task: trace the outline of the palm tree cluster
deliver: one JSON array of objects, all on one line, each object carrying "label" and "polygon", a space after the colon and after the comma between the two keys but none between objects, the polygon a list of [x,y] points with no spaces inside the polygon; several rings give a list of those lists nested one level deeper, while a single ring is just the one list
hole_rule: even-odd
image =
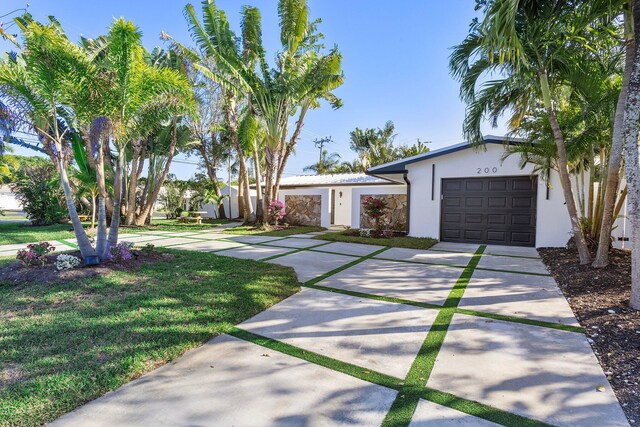
[{"label": "palm tree cluster", "polygon": [[321,174],[349,173],[364,172],[371,167],[428,152],[427,142],[418,139],[414,145],[406,145],[394,146],[394,141],[396,137],[395,126],[392,121],[387,121],[383,127],[377,129],[369,128],[363,129],[357,128],[350,133],[350,148],[358,157],[351,162],[346,161],[340,162],[340,155],[336,153],[329,154],[325,149],[322,153],[319,162],[304,168],[305,171],[311,171]]},{"label": "palm tree cluster", "polygon": [[[114,21],[107,34],[92,40],[82,39],[78,44],[70,41],[54,17],[45,23],[36,22],[27,14],[15,20],[22,33],[22,41],[15,41],[16,51],[4,54],[0,63],[1,114],[11,125],[11,130],[28,132],[38,137],[37,149],[46,153],[56,167],[71,222],[83,257],[107,258],[117,242],[121,215],[130,223],[144,224],[149,217],[176,150],[184,116],[195,109],[191,86],[182,72],[159,60],[160,52],[149,53],[142,47],[140,31],[134,24],[121,18]],[[86,195],[91,198],[95,213],[97,203],[97,234],[95,248],[81,223],[75,202],[78,197]],[[146,159],[149,168],[157,173],[157,177],[148,176],[143,194],[138,194],[138,182]],[[107,233],[107,218],[110,217],[110,227]]]},{"label": "palm tree cluster", "polygon": [[[238,165],[239,209],[245,221],[263,221],[265,211],[278,192],[281,178],[287,161],[298,143],[306,115],[312,109],[319,108],[321,100],[325,100],[335,109],[343,104],[333,93],[344,81],[341,65],[342,58],[336,46],[327,50],[322,43],[323,35],[317,30],[321,20],[309,20],[306,0],[280,0],[278,4],[281,49],[276,55],[274,64],[268,64],[262,40],[261,15],[257,8],[245,5],[241,11],[241,31],[238,35],[231,29],[225,12],[217,7],[213,0],[203,0],[200,18],[195,7],[189,3],[185,8],[185,15],[195,48],[191,48],[165,34],[165,38],[172,41],[172,48],[191,71],[193,81],[203,83],[202,97],[217,108],[217,125],[208,127],[207,143],[203,143],[201,153],[205,162],[222,158],[211,153],[222,152],[225,144],[215,142],[224,140],[232,149]],[[252,171],[257,193],[256,206],[252,206],[249,184]]]},{"label": "palm tree cluster", "polygon": [[[601,267],[608,265],[612,225],[628,196],[628,218],[632,226],[633,291],[631,305],[640,309],[640,180],[638,158],[638,120],[640,113],[640,88],[634,85],[634,78],[640,82],[640,55],[636,54],[640,32],[634,31],[640,18],[640,0],[556,0],[541,2],[526,0],[477,0],[477,8],[482,17],[472,22],[469,34],[453,51],[450,60],[451,74],[460,81],[460,94],[467,107],[463,131],[472,144],[482,144],[481,125],[486,118],[495,126],[504,113],[508,115],[508,125],[513,135],[524,139],[524,143],[507,147],[507,155],[520,154],[523,165],[531,162],[543,178],[552,170],[558,173],[572,228],[573,238],[581,263]],[[594,261],[591,251],[597,247]]]}]

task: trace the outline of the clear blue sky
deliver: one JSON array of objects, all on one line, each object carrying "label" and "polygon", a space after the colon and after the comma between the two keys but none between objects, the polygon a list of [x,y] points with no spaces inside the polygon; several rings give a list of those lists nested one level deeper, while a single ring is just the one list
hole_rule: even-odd
[{"label": "clear blue sky", "polygon": [[[460,142],[464,107],[458,96],[458,84],[449,76],[448,59],[450,48],[466,37],[469,23],[474,16],[474,0],[404,0],[400,1],[366,0],[309,0],[310,18],[322,17],[320,29],[325,35],[326,46],[337,44],[342,55],[346,83],[335,92],[344,102],[342,109],[334,110],[327,105],[309,113],[294,157],[290,158],[286,174],[302,173],[302,168],[317,161],[318,151],[313,144],[314,138],[331,136],[335,142],[327,148],[340,154],[344,160],[352,160],[355,156],[349,149],[349,132],[356,127],[381,127],[389,119],[396,124],[397,144],[413,144],[417,139],[433,141],[432,149]],[[47,15],[55,14],[73,41],[81,35],[91,37],[105,33],[113,19],[122,16],[138,25],[144,34],[144,44],[149,49],[163,44],[158,35],[164,30],[180,41],[191,43],[181,1],[113,0],[104,1],[30,0],[29,10],[38,20],[45,20]],[[233,28],[238,32],[240,5],[250,4],[259,7],[263,20],[263,35],[269,58],[273,57],[279,46],[279,35],[276,0],[218,0],[217,5],[226,11]],[[175,164],[172,171],[182,178],[188,178],[195,170],[195,165]],[[1,0],[0,15],[26,5],[25,1]],[[491,129],[486,125],[485,133],[502,134],[505,128]],[[8,43],[0,42],[3,51],[9,49]],[[193,157],[186,161],[196,162]]]}]

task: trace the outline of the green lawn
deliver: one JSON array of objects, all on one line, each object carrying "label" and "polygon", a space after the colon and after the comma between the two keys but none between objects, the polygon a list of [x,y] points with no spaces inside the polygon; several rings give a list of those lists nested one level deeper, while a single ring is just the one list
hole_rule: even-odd
[{"label": "green lawn", "polygon": [[262,228],[251,226],[244,226],[244,225],[226,229],[222,232],[225,233],[247,235],[279,236],[287,236],[295,234],[300,234],[321,231],[326,230],[322,227],[314,226],[297,226],[279,230],[266,230]]},{"label": "green lawn", "polygon": [[392,247],[397,247],[415,249],[428,249],[438,242],[436,239],[428,238],[424,238],[408,237],[408,236],[388,238],[360,237],[357,230],[347,230],[343,231],[327,233],[314,237],[316,239],[341,242],[368,244],[380,245]]},{"label": "green lawn", "polygon": [[[45,226],[32,226],[27,223],[4,223],[0,222],[0,245],[10,244],[25,243],[73,238],[74,234],[70,224],[60,224]],[[227,223],[227,220],[208,220],[204,223],[199,225],[194,223],[185,224],[181,223],[177,220],[170,220],[161,219],[154,220],[152,226],[138,227],[121,227],[120,231],[124,233],[129,233],[149,231],[197,231],[210,228],[223,223]]]},{"label": "green lawn", "polygon": [[42,283],[21,284],[0,283],[0,425],[41,425],[179,356],[187,350],[197,346],[299,290],[299,285],[293,270],[272,264],[217,256],[213,254],[165,250],[175,255],[175,259],[147,265],[134,272],[113,272],[101,277],[88,278],[57,285]]}]

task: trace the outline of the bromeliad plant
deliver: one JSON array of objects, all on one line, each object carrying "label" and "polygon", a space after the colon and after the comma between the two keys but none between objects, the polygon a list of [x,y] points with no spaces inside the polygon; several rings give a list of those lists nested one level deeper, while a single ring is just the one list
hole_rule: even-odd
[{"label": "bromeliad plant", "polygon": [[375,230],[377,235],[381,234],[384,228],[384,223],[382,220],[388,210],[388,204],[385,199],[368,196],[364,201],[362,205],[365,214],[371,221],[374,225]]},{"label": "bromeliad plant", "polygon": [[269,216],[273,219],[275,226],[278,226],[278,221],[285,217],[286,212],[285,209],[285,205],[282,201],[274,200],[269,204],[268,209]]},{"label": "bromeliad plant", "polygon": [[55,250],[54,246],[47,242],[41,242],[36,244],[29,244],[26,249],[19,250],[16,258],[21,261],[24,266],[43,265],[45,264],[47,255]]}]

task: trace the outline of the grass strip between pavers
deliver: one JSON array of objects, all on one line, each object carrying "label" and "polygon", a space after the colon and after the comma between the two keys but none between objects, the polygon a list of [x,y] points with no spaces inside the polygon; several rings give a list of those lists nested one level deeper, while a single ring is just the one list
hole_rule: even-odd
[{"label": "grass strip between pavers", "polygon": [[324,243],[317,245],[313,246],[304,248],[292,248],[280,246],[271,245],[263,244],[254,244],[257,246],[264,246],[274,248],[291,249],[290,251],[283,253],[260,259],[260,261],[268,261],[286,256],[321,246],[323,246],[331,242],[326,242],[328,243]]},{"label": "grass strip between pavers", "polygon": [[453,287],[430,329],[405,379],[405,386],[401,388],[382,424],[384,426],[408,426],[419,402],[420,396],[417,390],[425,386],[433,369],[439,352],[444,342],[450,324],[456,309],[474,271],[486,246],[482,245],[475,253]]},{"label": "grass strip between pavers", "polygon": [[[485,256],[496,257],[494,256],[502,257],[519,258],[532,259],[537,260],[535,259],[540,259],[539,257],[520,255],[495,254],[490,254],[486,253],[482,255]],[[429,248],[430,251],[444,252],[447,253],[469,254],[473,255],[475,253],[471,252],[455,251],[451,250],[437,249]]]},{"label": "grass strip between pavers", "polygon": [[[376,256],[391,247],[386,247],[368,255],[360,257],[346,254],[337,254],[358,258],[351,262],[324,274],[303,284],[303,286],[320,290],[358,297],[431,309],[440,310],[444,307],[438,305],[392,297],[370,294],[323,286],[314,285],[319,281],[370,258],[394,262],[460,268],[469,268],[455,265],[430,263],[417,261],[392,259]],[[543,327],[579,333],[585,333],[582,327],[504,315],[457,308],[454,312],[473,316]],[[334,242],[328,241],[314,246],[303,248],[289,248],[268,244],[274,241],[287,239],[289,237],[278,237],[265,243],[251,243],[237,242],[225,237],[216,240],[233,242],[239,245],[233,248],[224,248],[205,251],[209,253],[215,253],[243,247],[261,246],[282,248],[291,250],[283,253],[260,259],[260,261],[267,261],[304,251],[317,252],[335,254],[334,252],[324,251],[318,248]],[[481,270],[512,272],[513,271],[475,268]],[[194,240],[205,242],[212,241],[211,239],[203,239],[195,238]],[[145,231],[143,235],[151,235],[155,237],[163,237]],[[170,249],[174,246],[179,246],[184,244],[176,244],[163,247]],[[75,244],[56,241],[62,244],[68,244],[78,249]],[[521,273],[543,276],[535,273]],[[163,238],[172,238],[172,236],[166,236]]]},{"label": "grass strip between pavers", "polygon": [[560,330],[577,333],[583,333],[586,331],[582,327],[553,322],[517,317],[512,316],[466,309],[457,308],[456,313],[479,317],[488,318],[503,321],[514,323],[518,323]]},{"label": "grass strip between pavers", "polygon": [[61,245],[68,246],[69,246],[77,250],[80,247],[74,242],[68,242],[59,240],[55,240],[53,241]]},{"label": "grass strip between pavers", "polygon": [[[391,247],[384,247],[370,254],[361,257],[330,271],[319,276],[304,283],[303,282],[303,286],[308,286],[313,285],[325,279],[351,267],[372,258],[381,253],[389,249]],[[326,244],[333,243],[334,242],[329,242]]]},{"label": "grass strip between pavers", "polygon": [[[441,391],[422,386],[407,387],[403,380],[389,375],[303,349],[293,345],[244,330],[233,326],[227,333],[236,338],[303,360],[364,381],[398,391],[398,397],[402,392],[405,399],[409,394],[416,399],[421,398],[452,409],[496,423],[508,426],[541,427],[547,424],[469,400]],[[412,409],[409,419],[414,414]]]}]

